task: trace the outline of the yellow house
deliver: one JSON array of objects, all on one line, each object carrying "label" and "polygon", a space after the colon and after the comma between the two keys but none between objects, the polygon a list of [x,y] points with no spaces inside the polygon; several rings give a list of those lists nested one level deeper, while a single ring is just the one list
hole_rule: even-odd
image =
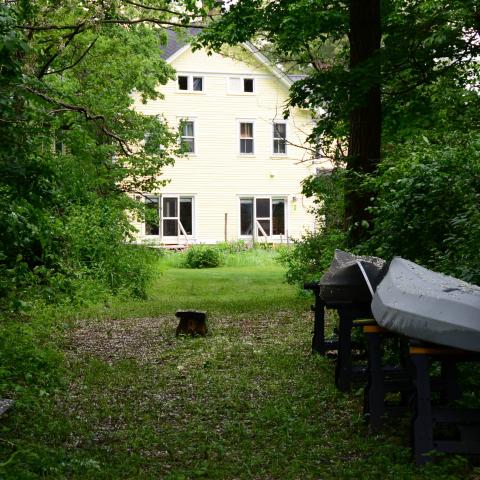
[{"label": "yellow house", "polygon": [[288,98],[288,92],[293,80],[268,61],[266,57],[249,44],[217,54],[208,55],[204,50],[192,51],[190,44],[179,42],[174,33],[169,31],[169,42],[165,50],[165,59],[177,71],[177,78],[161,88],[165,98],[144,104],[136,96],[134,108],[147,115],[161,115],[173,126],[180,126],[183,142],[188,150],[188,155],[177,159],[175,165],[164,170],[164,177],[171,180],[160,192],[145,192],[146,205],[159,210],[160,224],[137,224],[139,241],[170,245],[242,240],[284,243],[314,228],[314,217],[310,211],[312,204],[301,192],[301,180],[315,172],[315,163],[305,141],[313,125],[311,115],[306,111],[293,108],[288,119],[284,120],[282,114]]}]

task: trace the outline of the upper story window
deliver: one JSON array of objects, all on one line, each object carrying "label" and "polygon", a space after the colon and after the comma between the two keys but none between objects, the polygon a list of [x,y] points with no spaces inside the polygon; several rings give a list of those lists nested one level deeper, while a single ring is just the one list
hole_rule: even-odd
[{"label": "upper story window", "polygon": [[193,120],[181,120],[181,143],[184,149],[188,153],[195,153],[195,124]]},{"label": "upper story window", "polygon": [[254,126],[253,122],[240,122],[239,127],[240,125],[240,154],[254,154]]},{"label": "upper story window", "polygon": [[185,75],[180,75],[177,77],[178,83],[178,89],[181,91],[185,91],[202,92],[204,88],[204,81],[203,77],[199,76]]},{"label": "upper story window", "polygon": [[229,77],[229,92],[238,94],[243,93],[254,93],[255,89],[255,83],[253,78],[243,77]]},{"label": "upper story window", "polygon": [[286,122],[273,122],[273,154],[286,154]]}]

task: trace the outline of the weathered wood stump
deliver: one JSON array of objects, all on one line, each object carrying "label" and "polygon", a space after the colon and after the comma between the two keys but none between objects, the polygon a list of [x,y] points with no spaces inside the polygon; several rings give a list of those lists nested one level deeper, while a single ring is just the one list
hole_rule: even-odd
[{"label": "weathered wood stump", "polygon": [[175,313],[176,317],[180,319],[179,325],[176,330],[176,336],[183,335],[187,335],[194,336],[196,335],[205,336],[207,332],[206,319],[206,312],[189,310],[185,311],[180,310]]}]

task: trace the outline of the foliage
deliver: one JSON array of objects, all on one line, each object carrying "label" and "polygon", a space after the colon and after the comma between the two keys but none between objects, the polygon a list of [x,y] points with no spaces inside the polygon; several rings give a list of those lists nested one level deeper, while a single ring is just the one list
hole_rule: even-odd
[{"label": "foliage", "polygon": [[346,236],[344,230],[344,185],[347,180],[347,175],[344,169],[337,168],[329,172],[306,178],[303,183],[303,194],[314,198],[316,218],[320,225],[318,231],[307,233],[293,243],[292,247],[281,252],[280,260],[286,268],[286,278],[288,283],[295,284],[302,288],[304,283],[309,281],[318,280],[330,264],[336,248],[344,248],[346,243]]},{"label": "foliage", "polygon": [[220,266],[224,260],[222,255],[218,248],[200,245],[193,245],[187,250],[185,258],[185,265],[189,268],[212,268]]},{"label": "foliage", "polygon": [[37,395],[44,396],[61,382],[61,370],[58,366],[62,360],[62,356],[52,342],[47,340],[51,336],[56,334],[52,325],[43,318],[31,323],[24,323],[12,322],[5,318],[0,318],[0,398],[6,398],[16,397],[23,401],[31,395]]},{"label": "foliage", "polygon": [[282,252],[280,258],[281,263],[286,267],[286,279],[288,283],[296,284],[303,289],[303,282],[318,280],[331,263],[335,248],[343,248],[345,241],[345,235],[343,231],[336,229],[332,229],[325,232],[315,232],[306,234],[296,241],[295,240],[293,247]]},{"label": "foliage", "polygon": [[480,160],[479,152],[480,137],[472,132],[465,136],[458,133],[442,137],[441,142],[432,143],[426,136],[397,149],[392,159],[383,163],[378,176],[369,179],[378,193],[376,200],[371,209],[374,217],[374,228],[370,240],[363,245],[363,249],[389,260],[394,255],[399,255],[424,265],[429,268],[442,271],[472,282],[480,283],[480,265],[477,252],[480,246]]},{"label": "foliage", "polygon": [[[169,269],[155,279],[149,301],[116,300],[108,310],[103,304],[75,313],[80,320],[68,329],[64,343],[68,357],[67,383],[48,395],[43,395],[29,408],[19,406],[2,418],[0,452],[3,464],[13,453],[18,452],[8,464],[0,467],[0,476],[6,480],[35,478],[130,479],[191,479],[196,478],[249,480],[253,478],[313,479],[460,480],[473,479],[478,472],[462,457],[444,457],[437,463],[420,468],[413,465],[408,447],[409,420],[389,419],[380,434],[370,434],[362,418],[362,395],[344,395],[334,387],[334,369],[330,360],[310,354],[312,316],[308,311],[308,300],[297,295],[296,289],[282,282],[283,271],[278,265],[265,267],[204,269]],[[176,319],[172,313],[180,306],[209,310],[209,333],[207,338],[175,338]]]},{"label": "foliage", "polygon": [[367,235],[370,226],[368,208],[373,193],[360,188],[357,173],[372,173],[380,162],[381,154],[382,127],[388,124],[401,131],[426,120],[422,114],[431,106],[422,98],[429,86],[446,77],[454,78],[462,89],[478,80],[478,3],[474,0],[453,0],[445,7],[445,3],[438,0],[407,2],[400,0],[352,2],[333,2],[329,0],[301,0],[270,2],[258,0],[239,0],[224,8],[223,15],[198,37],[198,43],[218,50],[224,42],[231,44],[252,40],[285,66],[300,65],[297,69],[308,75],[294,83],[290,92],[290,101],[283,114],[288,117],[290,107],[306,108],[316,113],[316,125],[310,137],[310,142],[337,165],[342,164],[351,172],[350,181],[344,184],[346,202],[345,217],[350,245],[354,245]]},{"label": "foliage", "polygon": [[160,172],[180,152],[176,132],[171,131],[163,118],[142,115],[133,110],[133,91],[140,102],[161,97],[157,87],[172,78],[174,73],[159,54],[166,41],[165,27],[184,27],[207,12],[209,1],[200,7],[189,1],[178,1],[166,8],[163,1],[137,2],[114,0],[107,2],[56,0],[2,2],[0,9],[0,309],[22,309],[26,301],[32,297],[31,287],[50,301],[63,294],[74,296],[79,278],[95,278],[100,288],[116,292],[127,291],[143,297],[147,272],[142,256],[123,245],[131,239],[125,208],[137,217],[144,214],[141,204],[128,199],[140,192],[158,190],[165,182]]}]

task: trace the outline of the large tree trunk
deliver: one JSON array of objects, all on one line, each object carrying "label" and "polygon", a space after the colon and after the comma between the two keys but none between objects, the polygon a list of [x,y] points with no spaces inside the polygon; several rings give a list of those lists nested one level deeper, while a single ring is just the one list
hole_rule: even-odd
[{"label": "large tree trunk", "polygon": [[[379,80],[375,80],[363,93],[363,98],[355,98],[356,105],[349,114],[350,127],[347,169],[352,173],[369,173],[374,171],[380,159],[381,139],[381,100]],[[352,71],[374,55],[380,47],[381,33],[380,0],[350,0],[350,67]],[[346,224],[349,229],[349,244],[353,246],[365,238],[367,231],[365,220],[369,223],[371,219],[366,209],[370,202],[371,193],[358,190],[358,184],[352,175],[346,187]],[[380,78],[376,74],[369,78]]]}]

